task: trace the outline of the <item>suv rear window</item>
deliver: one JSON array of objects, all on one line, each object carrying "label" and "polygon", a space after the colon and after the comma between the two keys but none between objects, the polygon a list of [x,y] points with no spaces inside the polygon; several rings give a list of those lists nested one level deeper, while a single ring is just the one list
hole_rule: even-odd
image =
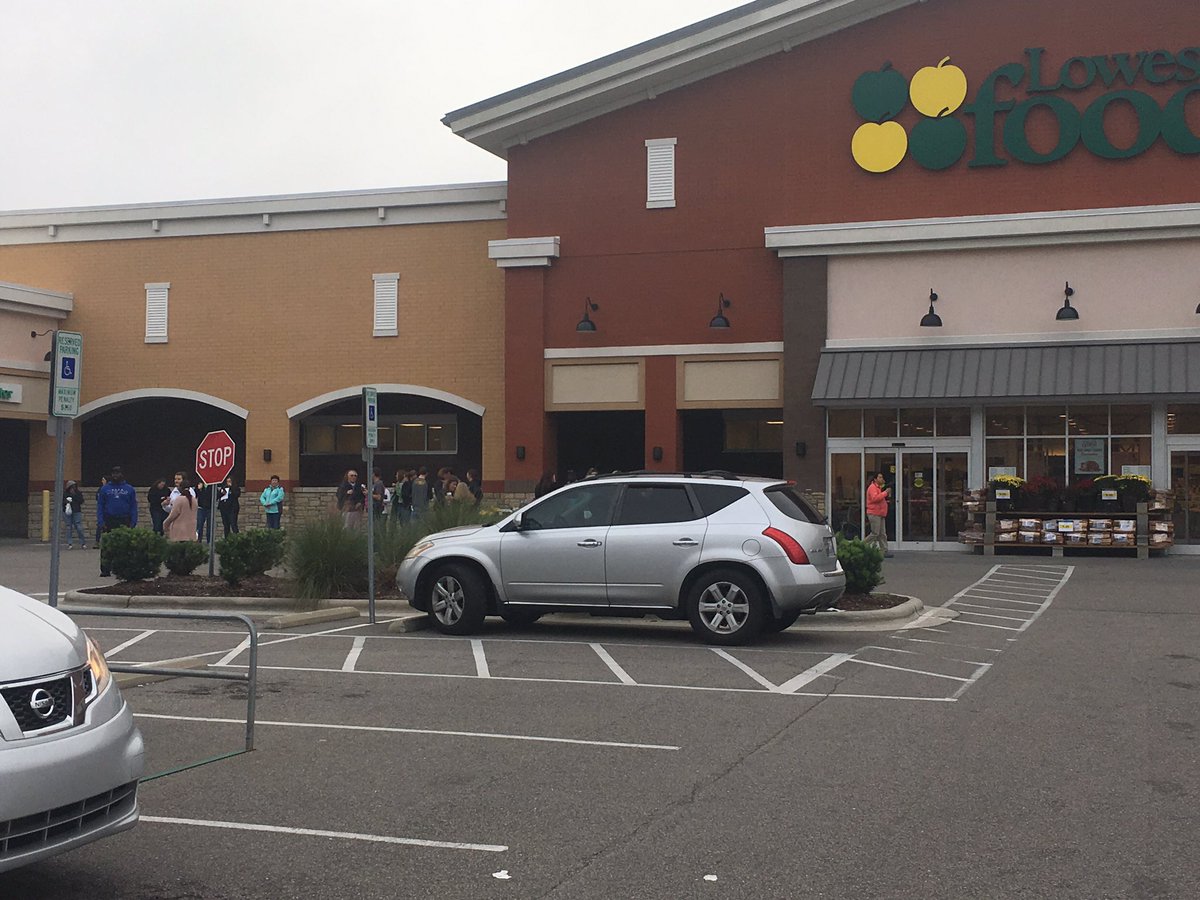
[{"label": "suv rear window", "polygon": [[781,485],[776,487],[771,487],[764,490],[764,494],[779,511],[790,518],[800,521],[815,524],[824,524],[824,519],[808,502],[799,492],[789,485]]},{"label": "suv rear window", "polygon": [[691,485],[704,516],[710,516],[747,495],[748,491],[744,488],[730,485],[700,483]]}]

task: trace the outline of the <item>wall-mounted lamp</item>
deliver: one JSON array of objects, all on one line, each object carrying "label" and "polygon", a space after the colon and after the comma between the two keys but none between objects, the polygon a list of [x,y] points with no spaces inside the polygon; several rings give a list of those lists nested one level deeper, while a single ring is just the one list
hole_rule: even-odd
[{"label": "wall-mounted lamp", "polygon": [[1075,293],[1067,281],[1065,286],[1064,295],[1064,305],[1057,311],[1056,318],[1057,321],[1072,321],[1080,319],[1077,309],[1071,306],[1070,299]]},{"label": "wall-mounted lamp", "polygon": [[523,461],[526,457],[526,447],[523,445],[517,445],[515,448],[516,459]]},{"label": "wall-mounted lamp", "polygon": [[272,462],[272,449],[263,449],[263,462]]},{"label": "wall-mounted lamp", "polygon": [[660,446],[654,446],[652,449],[652,456],[653,460],[657,462],[662,461],[663,457],[663,448]]},{"label": "wall-mounted lamp", "polygon": [[585,300],[585,305],[583,317],[579,322],[576,327],[577,332],[595,332],[597,329],[595,324],[590,318],[590,312],[598,311],[599,307],[597,303],[593,303],[588,296]]},{"label": "wall-mounted lamp", "polygon": [[731,301],[723,296],[720,292],[719,296],[716,316],[711,319],[709,325],[710,328],[730,328],[730,321],[724,314],[724,310],[731,308]]},{"label": "wall-mounted lamp", "polygon": [[[36,339],[39,337],[47,335],[52,333],[53,329],[49,329],[41,332],[35,330],[31,330],[31,339]],[[44,356],[44,361],[49,362],[53,361],[54,355],[54,350],[50,349]]]},{"label": "wall-mounted lamp", "polygon": [[806,442],[799,441],[795,443],[795,453],[798,458],[802,458],[806,457],[807,449]]},{"label": "wall-mounted lamp", "polygon": [[943,323],[940,317],[935,311],[934,304],[939,298],[932,288],[929,295],[929,308],[928,313],[923,316],[920,322],[920,327],[942,327]]}]

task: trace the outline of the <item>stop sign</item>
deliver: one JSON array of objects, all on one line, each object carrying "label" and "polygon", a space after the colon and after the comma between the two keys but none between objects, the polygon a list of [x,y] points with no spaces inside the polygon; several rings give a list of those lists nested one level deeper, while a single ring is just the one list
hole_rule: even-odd
[{"label": "stop sign", "polygon": [[209,432],[197,446],[195,470],[205,484],[217,484],[222,482],[233,469],[235,454],[235,443],[225,430]]}]

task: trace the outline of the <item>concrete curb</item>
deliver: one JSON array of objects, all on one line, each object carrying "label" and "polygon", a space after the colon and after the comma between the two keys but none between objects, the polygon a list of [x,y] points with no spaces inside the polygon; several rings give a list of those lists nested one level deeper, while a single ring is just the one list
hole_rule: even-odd
[{"label": "concrete curb", "polygon": [[[113,673],[113,677],[118,686],[124,689],[169,680],[175,676],[157,674]],[[209,661],[207,657],[193,657],[177,660],[169,665],[164,665],[163,668],[179,669],[181,676],[186,675],[188,670],[199,670],[208,668]]]},{"label": "concrete curb", "polygon": [[890,609],[857,611],[842,611],[838,610],[819,612],[811,616],[804,616],[786,631],[793,632],[887,631],[920,627],[930,627],[957,616],[956,612],[938,607],[927,610],[920,599],[906,595],[896,594],[909,597],[906,601]]},{"label": "concrete curb", "polygon": [[401,615],[389,624],[388,633],[408,633],[423,630],[430,628],[430,622],[427,614],[419,611],[413,611]]},{"label": "concrete curb", "polygon": [[274,630],[283,629],[306,625],[360,618],[360,613],[357,608],[350,606],[340,606],[309,611],[285,613],[267,618],[256,624],[263,630]]},{"label": "concrete curb", "polygon": [[[352,610],[358,615],[366,611],[367,602],[358,600],[318,601],[318,609],[298,611],[297,605],[310,606],[312,601],[302,601],[292,598],[270,598],[215,596],[190,596],[186,597],[157,595],[132,596],[117,594],[85,593],[75,589],[64,594],[63,602],[76,605],[128,609],[167,609],[232,612],[255,616],[281,616],[304,613],[324,613],[331,609]],[[386,615],[401,614],[411,609],[405,601],[391,601],[376,604],[377,613]],[[338,607],[321,606],[336,601]],[[348,617],[348,613],[344,613],[341,617]]]}]

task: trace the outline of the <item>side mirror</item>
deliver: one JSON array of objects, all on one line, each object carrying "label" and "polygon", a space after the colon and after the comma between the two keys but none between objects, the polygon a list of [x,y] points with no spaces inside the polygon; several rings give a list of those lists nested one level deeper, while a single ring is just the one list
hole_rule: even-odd
[{"label": "side mirror", "polygon": [[512,528],[516,531],[522,531],[524,528],[524,523],[523,512],[518,511],[510,522]]}]

